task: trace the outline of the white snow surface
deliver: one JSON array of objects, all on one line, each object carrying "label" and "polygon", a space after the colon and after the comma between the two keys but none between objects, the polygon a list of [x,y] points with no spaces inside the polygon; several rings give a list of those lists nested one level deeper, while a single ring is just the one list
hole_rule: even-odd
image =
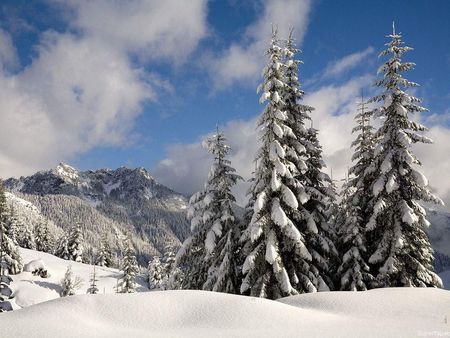
[{"label": "white snow surface", "polygon": [[392,288],[358,292],[324,292],[294,296],[275,301],[257,298],[202,291],[165,291],[125,294],[70,296],[0,315],[1,334],[5,337],[411,337],[431,335],[436,332],[444,335],[450,333],[450,327],[446,318],[450,318],[450,292],[438,289],[412,288]]},{"label": "white snow surface", "polygon": [[[14,299],[13,305],[15,309],[26,307],[60,297],[61,283],[68,265],[72,265],[72,270],[75,276],[78,276],[84,280],[82,287],[75,293],[80,294],[86,294],[89,287],[89,282],[93,270],[93,266],[88,264],[79,263],[62,259],[47,253],[21,248],[21,255],[26,268],[23,270],[29,270],[16,275],[12,275],[13,280],[11,287],[13,291]],[[117,278],[121,276],[121,272],[116,269],[96,266],[96,276],[98,280],[97,286],[100,293],[115,293],[115,287],[117,283]],[[30,271],[40,267],[46,269],[50,275],[49,279],[38,276],[34,276]],[[148,290],[143,280],[138,279],[138,291],[144,291]],[[0,337],[4,337],[1,333]]]}]

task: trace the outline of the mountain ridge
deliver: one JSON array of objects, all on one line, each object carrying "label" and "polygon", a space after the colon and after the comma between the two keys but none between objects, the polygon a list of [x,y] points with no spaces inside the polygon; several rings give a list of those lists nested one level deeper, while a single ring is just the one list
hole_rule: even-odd
[{"label": "mountain ridge", "polygon": [[151,256],[162,252],[166,246],[178,247],[188,234],[189,226],[185,213],[188,203],[187,197],[157,182],[146,169],[141,167],[133,169],[122,167],[115,169],[103,169],[80,171],[65,163],[61,163],[54,168],[41,171],[29,176],[7,179],[4,183],[6,188],[18,197],[34,204],[43,215],[55,223],[59,228],[67,230],[77,220],[82,220],[84,228],[88,236],[88,247],[94,250],[99,245],[101,234],[107,232],[109,237],[113,239],[115,231],[131,234],[132,241],[138,253],[138,260],[141,265],[146,265]]}]

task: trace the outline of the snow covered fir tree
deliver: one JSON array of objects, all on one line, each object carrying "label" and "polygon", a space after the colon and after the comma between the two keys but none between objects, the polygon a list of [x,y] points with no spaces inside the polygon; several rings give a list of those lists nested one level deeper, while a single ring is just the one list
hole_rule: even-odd
[{"label": "snow covered fir tree", "polygon": [[110,267],[113,265],[111,248],[110,247],[109,241],[106,235],[105,234],[102,238],[100,246],[97,257],[96,262],[97,265],[102,266]]},{"label": "snow covered fir tree", "polygon": [[84,239],[82,231],[80,222],[76,222],[74,226],[70,230],[68,238],[68,242],[67,246],[69,255],[69,259],[78,262],[82,262],[84,247],[83,242],[84,244]]},{"label": "snow covered fir tree", "polygon": [[355,150],[352,159],[355,163],[349,170],[350,177],[343,186],[343,190],[339,213],[337,220],[337,224],[339,232],[339,248],[342,258],[342,262],[338,269],[337,273],[340,278],[340,290],[356,291],[367,290],[371,285],[374,279],[368,264],[367,249],[368,244],[367,240],[365,227],[371,214],[371,209],[369,203],[369,199],[371,188],[375,178],[375,173],[365,170],[371,166],[374,156],[375,138],[373,132],[374,128],[371,123],[372,112],[366,110],[366,104],[362,96],[356,117],[357,126],[353,128],[353,132],[358,134],[355,140],[352,144]]},{"label": "snow covered fir tree", "polygon": [[89,282],[90,286],[88,290],[87,291],[88,294],[96,294],[100,291],[99,290],[97,286],[98,278],[97,280],[96,268],[94,264],[93,269],[93,271]]},{"label": "snow covered fir tree", "polygon": [[53,250],[53,244],[54,246],[53,239],[52,234],[51,234],[49,229],[48,222],[42,222],[35,227],[34,242],[35,240],[36,250],[44,252],[52,252]]},{"label": "snow covered fir tree", "polygon": [[412,114],[428,111],[419,105],[420,99],[404,91],[408,88],[415,88],[417,84],[404,78],[403,73],[413,69],[415,63],[402,61],[404,54],[413,49],[404,45],[401,34],[396,33],[394,26],[393,31],[388,37],[390,41],[386,44],[387,48],[379,55],[389,59],[378,69],[383,76],[376,84],[384,91],[369,101],[379,105],[373,111],[374,116],[381,119],[381,126],[375,133],[377,144],[374,151],[374,160],[367,170],[375,174],[369,204],[374,209],[366,226],[369,245],[368,251],[370,268],[376,279],[373,287],[420,286],[442,286],[441,279],[432,271],[433,252],[425,230],[430,224],[426,218],[426,212],[420,202],[443,203],[432,194],[428,186],[428,180],[415,168],[422,163],[412,152],[411,145],[417,143],[431,143],[431,140],[423,135],[426,127],[411,119]]},{"label": "snow covered fir tree", "polygon": [[61,291],[60,293],[61,297],[70,296],[75,295],[76,291],[80,288],[83,283],[83,281],[80,277],[75,275],[72,271],[72,267],[73,266],[69,265],[61,282]]},{"label": "snow covered fir tree", "polygon": [[191,236],[186,239],[176,256],[176,264],[183,272],[182,289],[200,289],[231,293],[236,293],[238,288],[236,253],[237,243],[239,236],[239,225],[232,209],[232,204],[236,200],[230,190],[240,178],[236,173],[227,157],[230,149],[223,134],[217,130],[216,134],[206,139],[203,145],[214,157],[204,189],[191,197],[188,216],[191,220]]},{"label": "snow covered fir tree", "polygon": [[[305,116],[312,108],[300,105],[298,101],[304,93],[299,90],[296,69],[300,63],[291,59],[296,52],[290,39],[285,50],[281,45],[274,28],[270,49],[266,52],[270,60],[264,71],[264,81],[260,88],[263,93],[259,102],[268,101],[259,121],[262,130],[261,141],[262,145],[257,154],[255,175],[250,191],[250,205],[254,205],[251,220],[244,232],[243,239],[245,243],[243,249],[246,256],[242,271],[244,275],[240,292],[254,296],[274,299],[299,293],[315,291],[319,283],[315,283],[318,276],[313,276],[310,264],[313,258],[306,245],[306,238],[298,224],[303,220],[309,225],[313,219],[300,204],[310,200],[306,189],[301,180],[309,169],[307,165],[307,148],[301,143],[310,143],[307,130],[303,126]],[[283,64],[285,52],[287,56],[286,64]]]},{"label": "snow covered fir tree", "polygon": [[132,293],[136,291],[137,284],[136,283],[136,276],[138,272],[138,266],[136,261],[135,252],[132,245],[130,238],[127,238],[125,245],[125,254],[123,260],[121,269],[123,273],[121,278],[118,280],[117,289],[117,293]]},{"label": "snow covered fir tree", "polygon": [[8,236],[11,234],[10,228],[11,224],[10,217],[10,211],[6,200],[5,191],[2,180],[0,180],[0,253],[5,264],[7,264],[9,274],[17,274],[21,272],[23,267],[22,259],[20,253],[17,243]]}]

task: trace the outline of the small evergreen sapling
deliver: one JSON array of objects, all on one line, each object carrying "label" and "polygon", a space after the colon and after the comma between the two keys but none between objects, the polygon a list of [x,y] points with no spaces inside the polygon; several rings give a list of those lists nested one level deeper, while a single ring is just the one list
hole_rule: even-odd
[{"label": "small evergreen sapling", "polygon": [[91,275],[90,282],[89,280],[90,286],[87,291],[88,294],[97,294],[99,291],[97,284],[98,281],[96,273],[96,267],[94,264],[93,268],[93,272]]},{"label": "small evergreen sapling", "polygon": [[65,275],[62,281],[61,282],[61,294],[60,292],[61,297],[70,296],[75,295],[76,291],[82,286],[83,282],[83,281],[80,277],[73,274],[71,265],[69,265],[66,270]]}]

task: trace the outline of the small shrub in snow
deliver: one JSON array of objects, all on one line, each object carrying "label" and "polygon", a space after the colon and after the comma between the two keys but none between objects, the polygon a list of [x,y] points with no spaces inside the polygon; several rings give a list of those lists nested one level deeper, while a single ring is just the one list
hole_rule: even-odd
[{"label": "small shrub in snow", "polygon": [[77,290],[82,286],[83,282],[83,280],[79,277],[74,275],[72,271],[70,264],[67,268],[65,275],[61,283],[62,290],[61,291],[61,297],[75,295],[76,291]]}]

